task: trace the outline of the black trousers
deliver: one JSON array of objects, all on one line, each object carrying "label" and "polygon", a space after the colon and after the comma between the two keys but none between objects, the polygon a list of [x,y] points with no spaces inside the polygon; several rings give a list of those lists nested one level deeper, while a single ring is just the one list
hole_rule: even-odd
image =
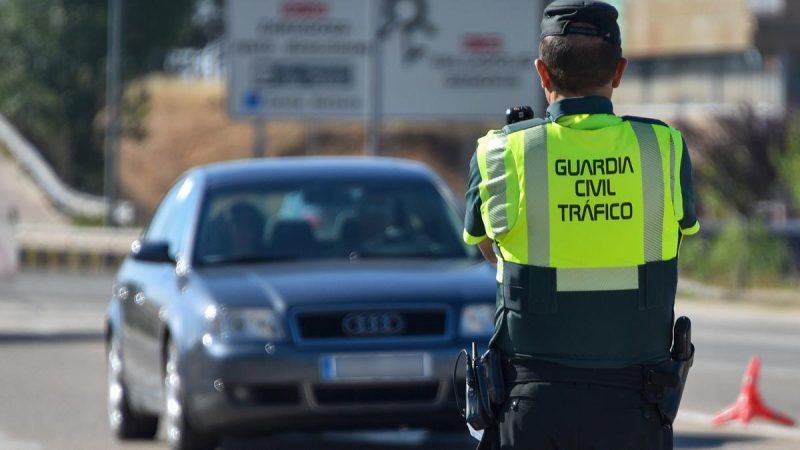
[{"label": "black trousers", "polygon": [[672,427],[663,423],[655,406],[647,402],[638,390],[574,383],[531,382],[514,386],[503,408],[498,426],[500,449],[553,450],[673,450]]}]

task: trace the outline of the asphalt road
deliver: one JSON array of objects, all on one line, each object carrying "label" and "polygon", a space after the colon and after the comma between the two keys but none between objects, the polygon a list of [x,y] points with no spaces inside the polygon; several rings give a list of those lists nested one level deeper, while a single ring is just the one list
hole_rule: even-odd
[{"label": "asphalt road", "polygon": [[[0,450],[166,449],[164,441],[120,444],[112,439],[107,430],[105,415],[105,367],[101,330],[103,313],[110,291],[110,275],[76,276],[28,273],[19,275],[13,280],[0,280],[0,446]],[[756,449],[787,450],[800,448],[800,431],[796,428],[777,427],[758,423],[746,429],[740,426],[712,427],[708,423],[713,414],[735,400],[748,358],[759,354],[763,361],[761,387],[764,399],[770,406],[800,419],[800,312],[693,302],[681,302],[678,313],[690,313],[694,323],[694,336],[698,352],[676,428],[676,448],[742,450]],[[412,431],[365,433],[286,434],[259,440],[224,440],[225,449],[251,448],[282,450],[406,449],[457,450],[475,448],[466,433],[431,433]]]}]

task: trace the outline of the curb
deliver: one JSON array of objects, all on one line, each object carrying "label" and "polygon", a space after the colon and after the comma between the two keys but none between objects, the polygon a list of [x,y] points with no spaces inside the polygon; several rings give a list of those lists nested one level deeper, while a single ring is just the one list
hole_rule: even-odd
[{"label": "curb", "polygon": [[111,272],[116,270],[130,251],[130,244],[139,237],[141,230],[137,229],[65,226],[49,226],[29,224],[22,224],[17,227],[14,240],[20,268],[25,269],[57,271],[78,273],[97,272]]},{"label": "curb", "polygon": [[19,268],[24,269],[59,271],[78,273],[95,272],[112,272],[118,269],[127,254],[105,252],[101,253],[75,249],[71,250],[62,250],[27,248],[20,248],[18,252]]},{"label": "curb", "polygon": [[800,291],[791,287],[779,288],[750,288],[720,287],[684,277],[680,277],[678,283],[677,296],[685,300],[697,300],[705,302],[724,302],[730,304],[736,303],[741,304],[755,304],[773,307],[784,308],[800,307]]}]

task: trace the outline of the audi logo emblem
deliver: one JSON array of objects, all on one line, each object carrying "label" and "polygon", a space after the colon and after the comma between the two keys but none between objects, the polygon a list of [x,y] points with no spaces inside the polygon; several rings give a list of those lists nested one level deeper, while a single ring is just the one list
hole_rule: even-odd
[{"label": "audi logo emblem", "polygon": [[393,312],[374,312],[370,313],[351,313],[344,317],[342,321],[342,328],[345,334],[349,336],[363,337],[376,336],[388,336],[401,334],[405,329],[405,324],[403,319],[400,314]]}]

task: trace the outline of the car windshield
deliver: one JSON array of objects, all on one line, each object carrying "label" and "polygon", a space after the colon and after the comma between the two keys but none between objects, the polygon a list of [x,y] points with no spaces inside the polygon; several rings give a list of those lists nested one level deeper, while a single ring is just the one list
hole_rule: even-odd
[{"label": "car windshield", "polygon": [[469,258],[475,256],[475,250],[461,242],[461,220],[433,185],[417,185],[358,182],[328,181],[287,186],[264,185],[219,189],[208,193],[202,208],[194,254],[195,265],[217,265],[289,260],[324,259]]}]

